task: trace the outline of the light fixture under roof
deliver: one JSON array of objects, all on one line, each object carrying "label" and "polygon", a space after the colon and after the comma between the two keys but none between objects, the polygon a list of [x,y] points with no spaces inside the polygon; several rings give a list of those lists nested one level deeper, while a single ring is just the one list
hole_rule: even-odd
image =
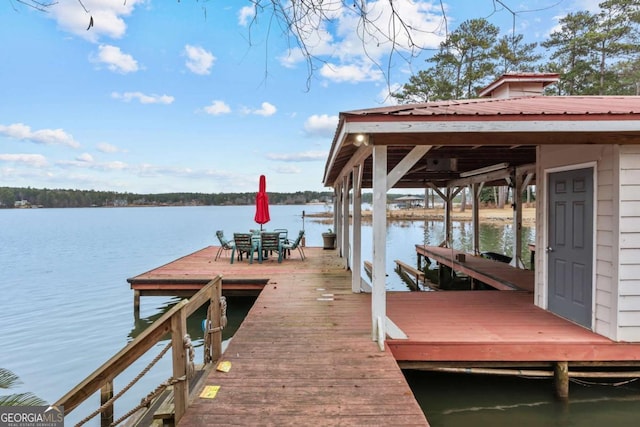
[{"label": "light fixture under roof", "polygon": [[362,145],[368,146],[369,144],[369,136],[366,134],[357,134],[355,137],[353,144],[358,147]]}]

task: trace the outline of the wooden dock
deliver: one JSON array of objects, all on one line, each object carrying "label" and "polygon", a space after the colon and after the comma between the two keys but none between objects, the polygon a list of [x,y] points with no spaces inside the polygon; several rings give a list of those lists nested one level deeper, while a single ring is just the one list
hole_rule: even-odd
[{"label": "wooden dock", "polygon": [[[512,291],[387,292],[387,315],[409,338],[402,340],[387,339],[386,351],[380,352],[371,337],[371,294],[351,292],[351,275],[335,252],[306,247],[308,258],[304,261],[294,256],[279,264],[274,258],[250,265],[247,261],[230,264],[228,257],[213,261],[217,247],[208,247],[131,279],[132,288],[139,285],[162,286],[164,293],[201,280],[220,274],[232,287],[244,283],[262,283],[262,291],[223,355],[223,360],[231,362],[230,372],[211,371],[203,385],[220,387],[214,397],[196,397],[179,425],[196,426],[213,424],[254,425],[332,424],[339,425],[383,424],[388,425],[428,425],[425,416],[415,400],[399,367],[413,369],[467,369],[471,367],[509,368],[541,368],[552,374],[557,365],[570,369],[640,369],[640,344],[616,343],[535,306],[528,285],[508,286]],[[498,269],[509,266],[483,259]],[[519,283],[503,277],[502,282]],[[463,263],[472,264],[469,256]]]},{"label": "wooden dock", "polygon": [[333,251],[325,251],[320,248],[305,248],[308,257],[303,261],[294,255],[279,264],[274,259],[249,265],[246,261],[230,264],[228,257],[213,261],[217,248],[209,247],[129,280],[132,286],[142,281],[164,280],[164,291],[168,291],[170,281],[201,279],[217,273],[240,282],[250,279],[269,279],[223,355],[223,360],[231,362],[231,370],[227,373],[212,370],[204,382],[205,386],[220,386],[214,398],[195,398],[178,425],[185,426],[234,425],[377,425],[427,426],[428,422],[390,351],[380,352],[371,335],[370,295],[351,293],[350,272],[345,270]]},{"label": "wooden dock", "polygon": [[534,272],[530,270],[520,269],[516,268],[504,263],[472,255],[450,248],[434,246],[416,245],[416,251],[419,257],[423,257],[431,259],[456,271],[461,272],[472,278],[480,281],[499,290],[522,290],[534,292]]}]

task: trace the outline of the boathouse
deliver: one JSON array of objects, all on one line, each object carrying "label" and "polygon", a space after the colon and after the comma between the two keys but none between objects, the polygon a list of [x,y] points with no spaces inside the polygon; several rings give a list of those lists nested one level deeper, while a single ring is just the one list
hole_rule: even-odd
[{"label": "boathouse", "polygon": [[[530,242],[536,249],[533,295],[535,305],[616,342],[640,342],[640,96],[543,96],[544,87],[557,81],[558,74],[507,74],[485,88],[478,99],[457,100],[401,105],[342,112],[325,168],[324,184],[335,191],[335,219],[339,250],[346,268],[352,269],[352,292],[372,291],[372,335],[383,349],[385,338],[402,338],[404,334],[387,315],[387,294],[385,288],[386,195],[391,188],[414,189],[433,188],[447,201],[445,247],[449,245],[451,200],[464,187],[471,187],[474,198],[474,223],[478,222],[477,201],[482,186],[507,184],[515,190],[514,217],[513,268],[524,268],[521,261],[521,193],[528,184],[536,184],[536,242]],[[373,190],[373,254],[361,254],[361,189]],[[360,273],[364,257],[372,256],[372,282],[369,290]],[[474,253],[479,251],[478,231],[474,228]],[[350,233],[350,209],[353,215]]]}]

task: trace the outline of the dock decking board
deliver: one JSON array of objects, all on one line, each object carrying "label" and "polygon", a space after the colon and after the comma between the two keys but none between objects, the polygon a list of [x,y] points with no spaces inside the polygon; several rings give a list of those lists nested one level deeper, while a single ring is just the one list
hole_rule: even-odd
[{"label": "dock decking board", "polygon": [[[407,336],[407,340],[387,340],[387,350],[381,353],[371,338],[371,295],[351,293],[350,272],[345,270],[335,251],[325,251],[320,248],[306,248],[307,258],[303,261],[296,257],[284,260],[282,264],[273,259],[249,265],[247,260],[230,264],[228,256],[213,262],[217,247],[211,246],[128,280],[133,288],[154,283],[163,285],[166,290],[212,278],[220,273],[230,286],[263,283],[264,288],[225,352],[223,359],[233,362],[230,373],[210,372],[206,385],[221,385],[215,399],[196,398],[181,421],[180,426],[217,425],[364,425],[428,425],[398,366],[397,361],[471,365],[516,366],[552,363],[556,361],[634,366],[640,366],[640,344],[616,343],[535,306],[531,291],[511,291],[387,292],[387,315]],[[332,294],[333,300],[325,301],[325,294]]]}]

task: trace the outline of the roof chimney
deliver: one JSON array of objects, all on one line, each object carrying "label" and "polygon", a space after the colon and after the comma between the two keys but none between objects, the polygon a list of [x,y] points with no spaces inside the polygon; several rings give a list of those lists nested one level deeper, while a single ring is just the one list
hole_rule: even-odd
[{"label": "roof chimney", "polygon": [[537,96],[542,95],[544,88],[549,85],[559,81],[559,74],[555,73],[515,73],[511,74],[505,74],[495,81],[480,91],[478,97],[499,98],[507,98]]}]

